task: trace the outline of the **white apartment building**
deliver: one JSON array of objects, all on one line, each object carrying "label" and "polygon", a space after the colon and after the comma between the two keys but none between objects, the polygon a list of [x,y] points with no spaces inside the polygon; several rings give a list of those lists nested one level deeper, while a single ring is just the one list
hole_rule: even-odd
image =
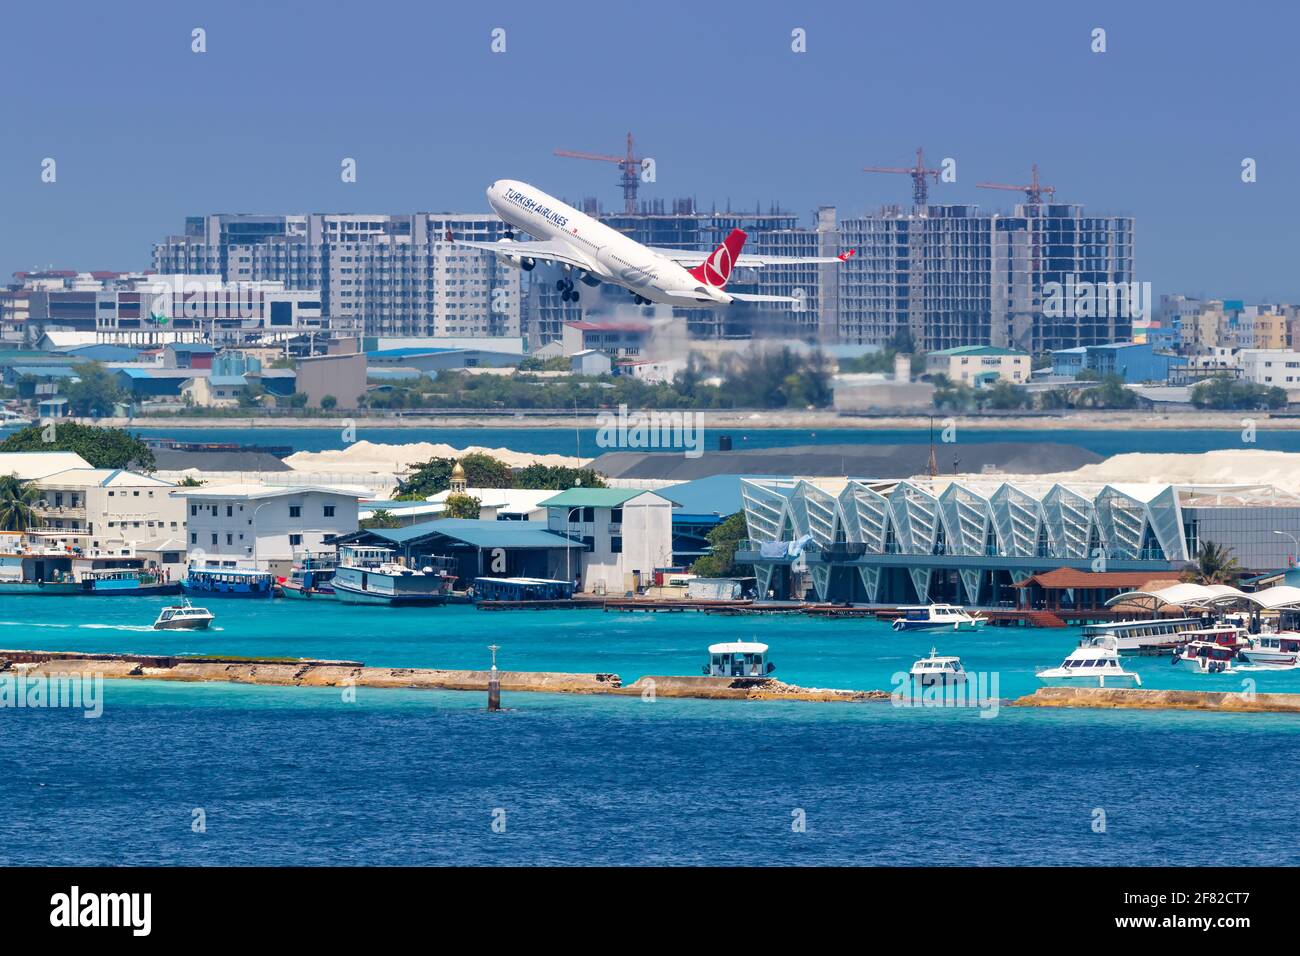
[{"label": "white apartment building", "polygon": [[1300,352],[1278,349],[1241,349],[1234,357],[1242,372],[1241,379],[1266,387],[1279,387],[1289,391],[1300,390]]},{"label": "white apartment building", "polygon": [[[151,476],[119,469],[98,469],[87,466],[71,468],[44,476],[33,483],[42,491],[35,509],[42,531],[62,532],[69,544],[90,552],[106,552],[121,556],[138,556],[156,560],[156,554],[182,552],[186,525],[184,504],[171,496],[175,484]],[[181,564],[179,560],[170,562],[173,572],[180,570]]]},{"label": "white apartment building", "polygon": [[177,489],[173,495],[184,503],[187,526],[188,563],[208,567],[258,568],[286,576],[297,554],[330,550],[324,539],[358,530],[358,493],[320,486],[289,487],[247,484],[230,484]]},{"label": "white apartment building", "polygon": [[576,556],[581,566],[571,569],[583,591],[619,595],[636,591],[653,583],[653,570],[672,566],[672,502],[658,494],[640,489],[608,488],[571,488],[541,502],[548,510],[548,530],[582,541],[587,549]]}]

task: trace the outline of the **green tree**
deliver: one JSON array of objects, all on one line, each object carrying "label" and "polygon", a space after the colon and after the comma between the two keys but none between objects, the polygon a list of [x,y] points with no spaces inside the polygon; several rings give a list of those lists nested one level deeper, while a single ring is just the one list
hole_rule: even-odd
[{"label": "green tree", "polygon": [[197,487],[202,486],[204,482],[192,476],[186,476],[176,483],[181,487]]},{"label": "green tree", "polygon": [[102,416],[111,414],[115,404],[128,399],[128,393],[119,385],[115,376],[98,363],[90,362],[73,366],[77,381],[71,381],[62,387],[61,393],[68,401],[72,414],[79,416]]},{"label": "green tree", "polygon": [[1127,388],[1122,377],[1115,374],[1109,374],[1102,379],[1098,387],[1088,389],[1079,395],[1078,404],[1088,407],[1102,409],[1128,409],[1136,407],[1141,399],[1133,390]]},{"label": "green tree", "polygon": [[1227,376],[1217,376],[1195,386],[1192,391],[1192,402],[1195,407],[1220,410],[1282,408],[1289,402],[1286,391],[1278,387],[1268,387],[1246,382],[1236,381]]},{"label": "green tree", "polygon": [[363,529],[386,529],[400,527],[400,521],[392,512],[386,509],[377,509],[368,517],[360,520],[359,527]]},{"label": "green tree", "polygon": [[338,401],[335,396],[327,394],[321,398],[320,406],[323,410],[330,411],[337,407]]},{"label": "green tree", "polygon": [[726,519],[705,535],[711,546],[710,552],[695,560],[690,570],[701,577],[724,577],[751,576],[753,572],[751,565],[737,565],[734,560],[735,552],[740,542],[749,537],[744,512],[739,512]]},{"label": "green tree", "polygon": [[1182,581],[1206,585],[1225,584],[1231,585],[1240,577],[1242,570],[1236,558],[1232,556],[1233,548],[1206,541],[1201,544],[1197,551],[1194,564],[1181,574]]},{"label": "green tree", "polygon": [[550,466],[538,463],[533,463],[514,473],[513,487],[523,489],[554,490],[560,491],[578,485],[587,488],[603,488],[607,485],[598,473],[588,468],[581,469],[564,466]]},{"label": "green tree", "polygon": [[40,490],[32,483],[23,481],[14,476],[0,476],[0,531],[24,531],[34,526],[37,522],[34,507],[41,494]]},{"label": "green tree", "polygon": [[449,518],[464,519],[476,519],[480,518],[481,500],[468,494],[456,493],[448,495],[445,501],[445,509],[444,516]]},{"label": "green tree", "polygon": [[13,433],[0,443],[0,452],[53,451],[70,451],[78,453],[92,466],[98,468],[133,468],[145,472],[152,472],[156,466],[153,452],[138,435],[133,435],[122,429],[84,425],[73,422],[61,422],[49,425],[33,424]]}]

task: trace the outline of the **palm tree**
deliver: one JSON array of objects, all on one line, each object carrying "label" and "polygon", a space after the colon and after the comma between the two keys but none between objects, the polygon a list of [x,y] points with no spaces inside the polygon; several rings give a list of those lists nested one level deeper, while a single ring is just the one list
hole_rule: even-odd
[{"label": "palm tree", "polygon": [[1242,570],[1236,558],[1232,556],[1232,549],[1207,541],[1200,545],[1195,557],[1195,564],[1184,571],[1182,575],[1182,581],[1204,585],[1221,584],[1232,584],[1241,574]]},{"label": "palm tree", "polygon": [[0,531],[26,531],[36,523],[36,517],[34,509],[35,502],[40,498],[40,490],[32,483],[23,481],[14,476],[0,476]]}]

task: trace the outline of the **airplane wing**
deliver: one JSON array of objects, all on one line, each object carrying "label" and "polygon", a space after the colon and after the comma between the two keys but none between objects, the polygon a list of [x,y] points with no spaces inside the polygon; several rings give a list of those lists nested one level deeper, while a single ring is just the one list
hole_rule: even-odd
[{"label": "airplane wing", "polygon": [[[851,253],[835,257],[794,257],[758,254],[742,254],[733,260],[733,266],[737,268],[762,268],[768,266],[787,265],[830,264],[844,261]],[[684,266],[696,266],[702,263],[711,255],[711,251],[688,250],[654,247],[649,247],[651,251]]]},{"label": "airplane wing", "polygon": [[592,264],[587,261],[572,247],[553,240],[510,243],[452,240],[457,245],[471,247],[498,253],[517,255],[540,261],[566,265],[585,270],[592,268]]}]

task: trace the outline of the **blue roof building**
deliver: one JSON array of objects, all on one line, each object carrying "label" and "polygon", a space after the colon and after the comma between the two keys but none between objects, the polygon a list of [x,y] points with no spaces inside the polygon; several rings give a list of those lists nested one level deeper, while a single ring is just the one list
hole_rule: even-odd
[{"label": "blue roof building", "polygon": [[1085,369],[1094,372],[1101,378],[1116,374],[1127,383],[1168,382],[1171,368],[1185,365],[1187,361],[1185,357],[1159,352],[1153,343],[1119,342],[1058,350],[1051,353],[1053,376],[1075,377]]}]

